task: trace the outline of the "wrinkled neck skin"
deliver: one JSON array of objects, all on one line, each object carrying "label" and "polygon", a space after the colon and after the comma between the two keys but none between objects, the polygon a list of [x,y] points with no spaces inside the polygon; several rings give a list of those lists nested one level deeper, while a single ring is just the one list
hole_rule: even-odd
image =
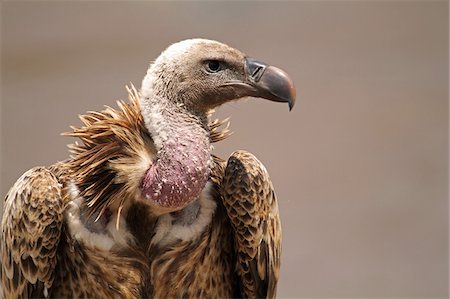
[{"label": "wrinkled neck skin", "polygon": [[142,90],[141,107],[145,123],[154,141],[157,152],[156,157],[145,176],[141,187],[143,196],[155,203],[165,212],[180,210],[197,198],[208,180],[211,160],[211,147],[206,122],[206,116],[202,117],[189,112],[182,106],[178,105],[159,95],[155,95],[152,89]]}]

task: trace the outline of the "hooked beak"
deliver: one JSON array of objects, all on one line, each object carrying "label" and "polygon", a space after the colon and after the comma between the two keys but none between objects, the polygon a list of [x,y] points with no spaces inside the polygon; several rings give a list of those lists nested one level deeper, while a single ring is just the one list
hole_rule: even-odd
[{"label": "hooked beak", "polygon": [[248,84],[254,88],[254,94],[251,96],[259,97],[273,101],[280,102],[287,102],[289,106],[289,111],[293,108],[296,98],[296,90],[292,80],[284,71],[278,68],[250,58],[246,58],[245,63],[245,72],[248,80]]}]

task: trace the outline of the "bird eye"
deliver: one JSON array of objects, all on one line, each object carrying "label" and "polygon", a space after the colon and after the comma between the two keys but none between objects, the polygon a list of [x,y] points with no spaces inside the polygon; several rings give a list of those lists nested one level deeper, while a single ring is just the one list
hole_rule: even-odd
[{"label": "bird eye", "polygon": [[206,61],[206,67],[207,71],[213,73],[217,72],[221,70],[221,63],[219,61],[215,60],[210,60]]}]

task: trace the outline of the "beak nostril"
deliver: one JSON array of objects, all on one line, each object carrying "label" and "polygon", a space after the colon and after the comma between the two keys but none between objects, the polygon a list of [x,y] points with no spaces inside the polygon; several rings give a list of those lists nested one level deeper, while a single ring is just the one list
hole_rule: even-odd
[{"label": "beak nostril", "polygon": [[264,71],[265,67],[262,66],[258,66],[251,75],[252,79],[253,77],[254,82],[258,82],[262,75]]},{"label": "beak nostril", "polygon": [[246,58],[246,61],[245,66],[247,75],[251,82],[255,83],[259,81],[264,72],[264,71],[267,66],[268,65],[264,63],[250,58]]}]

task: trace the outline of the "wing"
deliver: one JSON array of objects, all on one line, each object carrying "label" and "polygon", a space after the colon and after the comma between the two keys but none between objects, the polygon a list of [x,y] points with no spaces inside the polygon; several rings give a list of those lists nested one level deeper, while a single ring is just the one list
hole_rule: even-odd
[{"label": "wing", "polygon": [[57,179],[48,169],[41,167],[36,167],[24,173],[10,190],[5,199],[0,245],[1,263],[1,279],[5,298],[20,298],[43,297],[48,296],[48,289],[52,286],[54,269],[56,264],[56,253],[61,231],[63,207],[61,193],[62,186]]},{"label": "wing", "polygon": [[279,274],[281,247],[281,228],[277,202],[271,181],[265,168],[260,161],[250,153],[243,151],[237,151],[232,154],[228,161],[220,188],[222,197],[235,234],[235,242],[237,253],[237,272],[240,278],[242,296],[249,298],[274,298],[276,294],[276,288]]}]

